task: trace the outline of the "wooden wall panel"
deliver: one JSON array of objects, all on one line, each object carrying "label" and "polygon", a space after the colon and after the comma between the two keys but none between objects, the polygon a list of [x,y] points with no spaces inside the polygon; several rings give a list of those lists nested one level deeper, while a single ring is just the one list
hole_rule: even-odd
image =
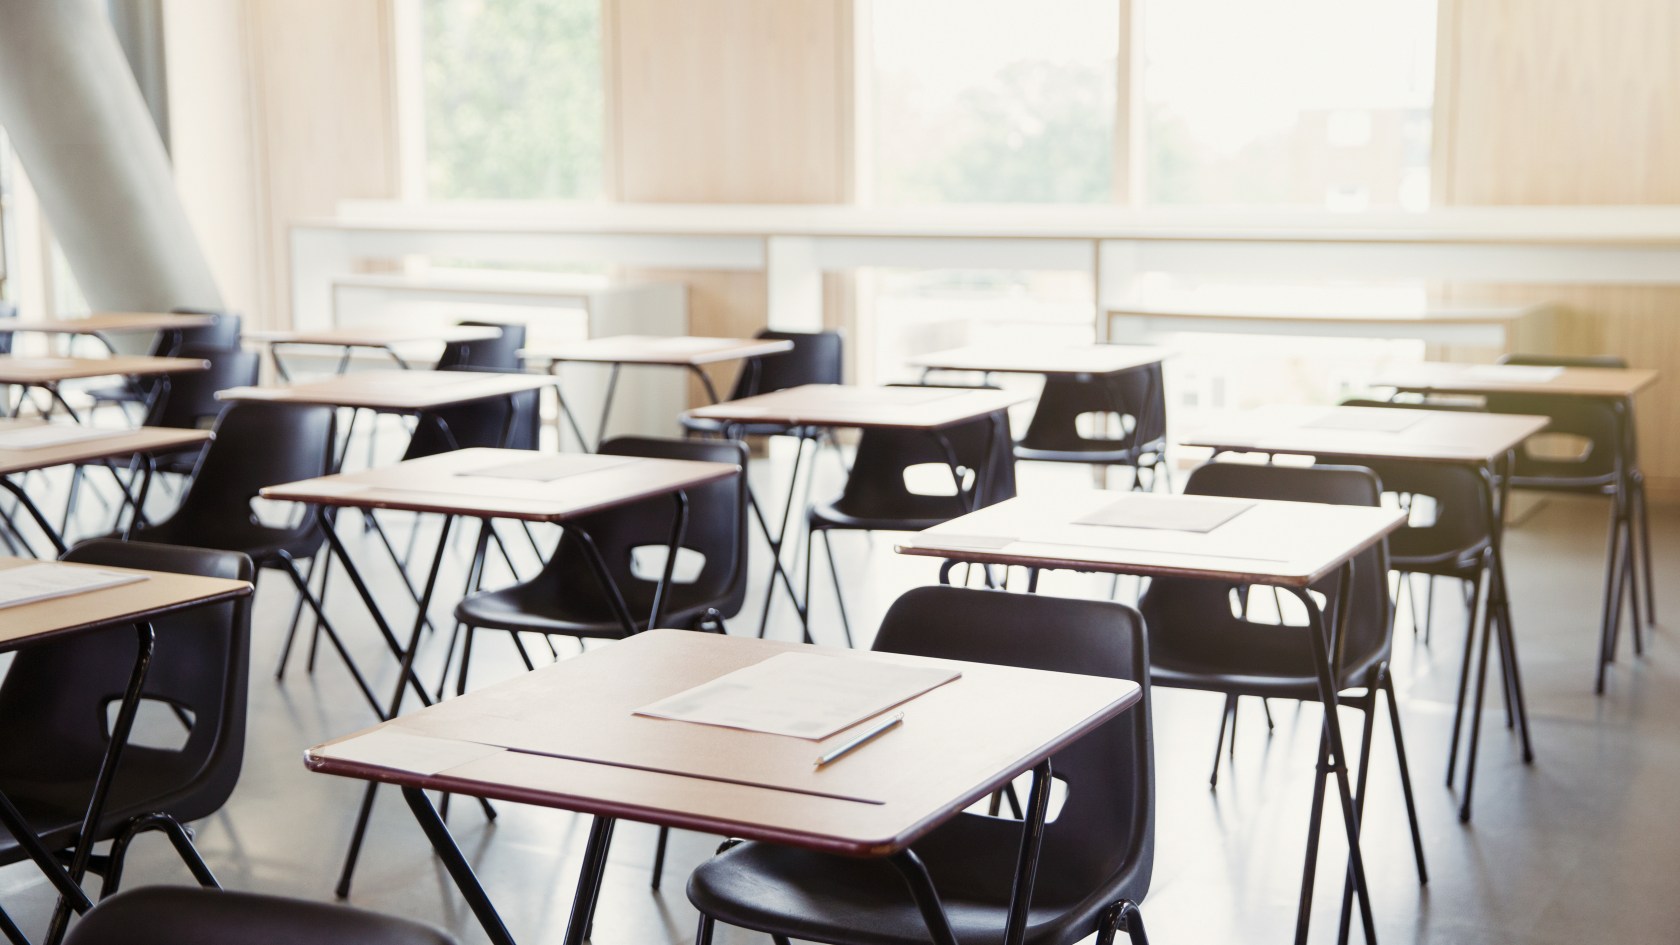
[{"label": "wooden wall panel", "polygon": [[[851,199],[853,137],[852,2],[844,0],[602,0],[609,123],[609,188],[612,199],[628,202],[711,203],[843,203]],[[632,271],[625,276],[672,278],[689,284],[690,330],[698,334],[747,335],[766,323],[765,279],[758,273]],[[829,291],[830,307],[846,296],[842,285]]]},{"label": "wooden wall panel", "polygon": [[[1434,172],[1438,202],[1449,205],[1660,204],[1680,202],[1680,4],[1670,0],[1441,0],[1441,41]],[[1654,497],[1680,500],[1680,438],[1667,435],[1680,417],[1680,290],[1665,288],[1580,286],[1539,288],[1473,287],[1462,291],[1508,298],[1549,299],[1563,304],[1557,339],[1559,353],[1624,355],[1633,365],[1661,369],[1667,379],[1638,403],[1644,464]]]},{"label": "wooden wall panel", "polygon": [[[171,109],[190,133],[177,139],[177,180],[221,282],[229,286],[252,327],[284,327],[290,320],[288,227],[297,221],[334,216],[341,200],[399,196],[392,0],[170,0],[164,7],[171,65]],[[246,199],[228,199],[242,187]]]}]

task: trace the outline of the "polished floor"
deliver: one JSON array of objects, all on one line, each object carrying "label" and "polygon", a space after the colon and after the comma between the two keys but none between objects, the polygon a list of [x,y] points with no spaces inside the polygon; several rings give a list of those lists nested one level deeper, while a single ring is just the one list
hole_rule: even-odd
[{"label": "polished floor", "polygon": [[[1489,704],[1474,822],[1459,824],[1456,797],[1443,783],[1453,696],[1463,644],[1463,613],[1445,582],[1437,589],[1433,634],[1426,643],[1401,612],[1394,657],[1432,879],[1420,887],[1414,869],[1390,743],[1378,729],[1365,845],[1379,939],[1390,943],[1669,943],[1680,941],[1680,670],[1680,640],[1659,626],[1639,660],[1624,649],[1602,699],[1590,690],[1606,523],[1603,501],[1553,498],[1509,534],[1509,569],[1538,759],[1524,767],[1497,703]],[[1223,761],[1217,790],[1207,784],[1221,704],[1215,696],[1162,691],[1155,696],[1159,802],[1156,870],[1144,913],[1154,943],[1291,941],[1320,710],[1274,702],[1275,729],[1268,731],[1258,701],[1244,702],[1233,756]],[[197,825],[199,848],[228,887],[328,900],[331,896],[362,785],[306,772],[302,749],[374,721],[334,657],[324,650],[312,675],[297,653],[283,683],[273,673],[294,597],[282,575],[268,573],[257,598],[248,742],[242,782],[225,811]],[[521,943],[559,942],[588,823],[569,813],[504,805],[492,824],[473,805],[457,804],[450,825]],[[648,888],[654,829],[626,823],[617,832],[593,940],[604,945],[651,945],[692,940],[696,917],[682,892],[686,873],[716,846],[718,837],[676,834],[661,891]],[[471,943],[485,940],[398,797],[382,794],[350,902],[441,924]],[[936,579],[933,563],[893,555],[892,536],[839,535],[834,541],[860,646],[897,592]],[[348,588],[334,583],[330,607],[383,692],[396,674]],[[51,892],[29,865],[0,870],[0,901],[31,934],[44,928]],[[1344,852],[1335,841],[1339,824],[1328,819],[1312,940],[1334,941]],[[1680,556],[1680,513],[1658,507],[1654,520],[1660,618],[1680,615],[1680,598],[1664,580]],[[137,844],[126,882],[188,882],[188,877],[155,836]],[[359,528],[344,529],[393,615],[406,613],[392,574]],[[511,646],[486,635],[474,656],[474,686],[521,670]],[[1090,478],[1079,470],[1022,467],[1021,489],[1086,488]],[[823,643],[841,640],[832,591],[817,581],[815,633]],[[1042,589],[1048,593],[1109,594],[1107,578],[1055,576]],[[731,632],[752,633],[764,584],[755,567],[755,589]],[[761,462],[752,475],[764,496],[781,490],[786,469]],[[461,541],[449,559],[444,586],[458,588],[471,542]],[[796,638],[791,609],[772,611],[771,636]],[[430,639],[422,660],[427,679],[440,671],[442,640]],[[838,468],[825,456],[818,468],[818,492],[834,488]],[[29,487],[55,500],[59,485],[34,476]],[[521,537],[514,556],[527,574],[535,565]],[[394,514],[389,522],[401,541],[411,524]],[[421,525],[418,545],[430,548],[435,525]],[[730,929],[719,941],[764,940]],[[559,640],[561,655],[576,653],[577,644]]]}]

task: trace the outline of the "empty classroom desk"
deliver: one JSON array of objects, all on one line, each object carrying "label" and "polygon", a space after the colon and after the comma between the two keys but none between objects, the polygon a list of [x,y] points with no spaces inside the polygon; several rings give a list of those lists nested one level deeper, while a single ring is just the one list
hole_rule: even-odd
[{"label": "empty classroom desk", "polygon": [[[374,707],[382,719],[398,715],[410,683],[425,705],[432,701],[412,669],[455,519],[477,519],[479,528],[469,574],[480,576],[493,519],[568,525],[575,530],[584,515],[660,496],[672,496],[674,507],[671,534],[660,582],[654,594],[648,626],[657,625],[686,528],[688,504],[685,490],[742,474],[738,465],[593,454],[537,454],[518,450],[464,449],[369,470],[338,474],[261,490],[262,498],[315,504],[333,554],[337,554],[373,619],[400,661],[401,672],[388,708]],[[327,518],[329,507],[439,514],[444,517],[431,566],[419,596],[411,634],[402,646]],[[636,632],[636,622],[592,541],[580,543],[627,636]],[[339,885],[346,895],[372,800],[370,787]]]},{"label": "empty classroom desk", "polygon": [[[769,422],[794,429],[796,450],[780,523],[774,534],[755,500],[756,517],[771,547],[773,562],[759,633],[762,637],[778,578],[796,607],[807,638],[809,634],[809,602],[800,599],[780,557],[792,516],[795,491],[807,440],[815,439],[812,431],[837,428],[913,430],[925,432],[950,457],[954,452],[943,430],[990,415],[1003,415],[1008,408],[1029,398],[1024,395],[1000,390],[927,387],[877,387],[813,384],[727,401],[686,411],[684,416],[741,425]],[[1001,430],[994,429],[994,436],[1009,437],[1006,415]],[[963,481],[953,458],[953,476]],[[979,481],[971,492],[978,495]]]},{"label": "empty classroom desk", "polygon": [[[430,789],[595,815],[564,941],[576,945],[586,939],[614,822],[620,818],[854,856],[889,856],[908,849],[931,829],[1030,770],[1042,780],[1048,757],[1141,700],[1141,689],[1131,681],[667,630],[652,630],[520,677],[453,699],[308,751],[305,761],[313,771],[399,785],[416,818],[493,943],[512,945],[513,938],[424,792]],[[904,724],[831,766],[814,766],[813,759],[855,735],[852,725],[819,741],[640,715],[638,709],[768,659],[792,653],[816,653],[843,659],[960,670],[962,676],[903,702]],[[1043,809],[1022,825],[1027,838],[1036,835]],[[1023,842],[1035,865],[1038,851]],[[1011,912],[1027,906],[1017,897]]]},{"label": "empty classroom desk", "polygon": [[[130,378],[155,377],[161,381],[151,389],[146,402],[147,413],[159,397],[167,396],[169,375],[207,370],[209,363],[201,359],[132,355],[116,355],[101,358],[47,357],[0,355],[0,385],[13,385],[25,388],[38,388],[48,392],[52,400],[42,415],[49,415],[60,406],[78,423],[81,418],[63,397],[60,388],[64,381],[121,375]],[[15,418],[21,410],[25,397],[20,397],[19,402],[7,406],[6,414]]]},{"label": "empty classroom desk", "polygon": [[[1376,941],[1363,857],[1358,847],[1359,823],[1348,775],[1348,757],[1336,708],[1338,697],[1332,654],[1337,653],[1340,630],[1306,590],[1321,579],[1340,573],[1340,587],[1349,588],[1353,559],[1403,525],[1406,516],[1400,510],[1264,500],[1238,500],[1172,495],[1128,495],[1096,490],[1011,499],[904,538],[896,547],[898,553],[986,564],[1192,579],[1276,587],[1296,598],[1308,614],[1310,643],[1324,715],[1323,736],[1333,763],[1321,770],[1312,805],[1306,875],[1301,893],[1296,942],[1303,942],[1308,926],[1324,777],[1333,773],[1351,854],[1350,867],[1367,942]],[[1147,514],[1158,516],[1180,503],[1228,502],[1246,507],[1225,523],[1206,531],[1180,530],[1157,522],[1142,528],[1080,523],[1127,503],[1148,503]]]},{"label": "empty classroom desk", "polygon": [[[0,557],[0,652],[10,652],[40,641],[125,624],[134,626],[137,642],[134,666],[110,726],[108,743],[91,791],[68,867],[45,849],[13,803],[0,794],[0,827],[8,831],[61,895],[49,939],[54,942],[63,930],[63,912],[67,907],[81,914],[92,906],[79,885],[91,856],[94,837],[140,705],[155,642],[152,620],[193,607],[214,604],[253,593],[249,582],[201,576]],[[11,923],[1,912],[8,939],[26,941]],[[30,578],[8,578],[5,572],[34,567]],[[67,575],[88,582],[80,587],[68,586]],[[57,594],[44,584],[58,585]]]},{"label": "empty classroom desk", "polygon": [[[135,457],[142,460],[140,485],[132,492],[113,466],[108,466],[131,513],[129,529],[139,522],[155,469],[154,455],[203,445],[213,437],[209,430],[144,427],[127,430],[104,430],[72,425],[54,424],[39,420],[0,419],[0,487],[12,493],[60,554],[67,550],[62,534],[53,527],[35,501],[12,479],[14,475],[64,465],[90,463]],[[66,509],[66,521],[72,510]]]},{"label": "empty classroom desk", "polygon": [[[1503,477],[1517,446],[1549,424],[1546,417],[1380,407],[1273,406],[1248,411],[1180,440],[1183,445],[1210,448],[1217,454],[1227,451],[1305,455],[1324,461],[1358,464],[1372,460],[1462,466],[1474,471],[1483,486],[1485,519],[1481,526],[1489,540],[1488,593],[1484,619],[1479,629],[1474,608],[1470,619],[1462,679],[1467,681],[1473,647],[1479,633],[1497,633],[1511,706],[1520,729],[1524,762],[1532,762],[1533,756],[1510,610],[1502,547],[1504,510],[1508,499],[1508,480]],[[1481,686],[1477,686],[1477,711],[1471,718],[1471,733],[1460,818],[1469,821],[1480,726]],[[1459,724],[1466,707],[1466,689],[1461,681],[1450,759],[1457,759]],[[1485,678],[1486,648],[1479,673]]]},{"label": "empty classroom desk", "polygon": [[355,349],[367,349],[387,355],[399,368],[408,369],[412,366],[399,349],[427,346],[434,349],[441,344],[484,341],[499,337],[500,329],[489,326],[459,325],[438,327],[388,325],[301,330],[248,332],[246,338],[266,343],[277,373],[283,381],[290,381],[290,374],[280,356],[283,347],[322,347],[339,349],[340,357],[335,373],[342,374],[347,372]]},{"label": "empty classroom desk", "polygon": [[[616,335],[571,343],[528,348],[520,352],[524,357],[549,361],[548,373],[558,374],[560,365],[567,362],[605,364],[611,367],[597,431],[596,444],[604,440],[621,368],[627,365],[661,366],[684,368],[699,380],[711,404],[719,403],[718,394],[704,366],[741,360],[747,362],[747,370],[755,370],[758,358],[792,350],[793,342],[782,339],[757,339],[684,336]],[[581,445],[586,443],[575,418],[562,400],[561,408]]]}]

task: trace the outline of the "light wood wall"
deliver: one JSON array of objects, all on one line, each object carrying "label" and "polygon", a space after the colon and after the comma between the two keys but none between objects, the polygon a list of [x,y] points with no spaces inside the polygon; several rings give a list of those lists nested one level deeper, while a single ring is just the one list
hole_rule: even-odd
[{"label": "light wood wall", "polygon": [[164,6],[177,183],[229,305],[244,311],[251,326],[284,327],[289,321],[289,226],[297,221],[333,217],[341,199],[397,197],[399,181],[392,0],[167,0]]},{"label": "light wood wall", "polygon": [[[655,203],[843,203],[852,199],[853,109],[852,1],[840,0],[603,0],[603,36],[607,86],[609,194],[615,201]],[[762,274],[656,270],[623,272],[626,277],[678,279],[689,286],[690,330],[698,335],[750,335],[766,323],[766,287]],[[832,320],[844,320],[848,282],[833,279],[826,308]]]},{"label": "light wood wall", "polygon": [[[1435,182],[1438,202],[1447,205],[1577,204],[1655,204],[1680,202],[1680,3],[1673,0],[1440,0],[1441,35],[1436,112]],[[1668,435],[1680,417],[1680,289],[1582,286],[1559,288],[1485,287],[1468,291],[1509,299],[1552,299],[1565,306],[1557,339],[1559,353],[1624,355],[1633,365],[1661,369],[1667,379],[1638,403],[1643,461],[1654,496],[1680,500],[1680,438]]]}]

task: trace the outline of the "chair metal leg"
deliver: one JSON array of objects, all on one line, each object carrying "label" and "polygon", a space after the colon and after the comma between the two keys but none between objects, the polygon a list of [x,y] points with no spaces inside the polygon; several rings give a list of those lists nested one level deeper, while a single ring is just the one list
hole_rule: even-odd
[{"label": "chair metal leg", "polygon": [[[1381,686],[1385,696],[1394,740],[1403,795],[1407,810],[1420,884],[1428,884],[1428,875],[1415,800],[1409,769],[1409,763],[1404,744],[1396,695],[1393,684],[1392,674],[1385,672]],[[1372,713],[1377,710],[1373,698]]]},{"label": "chair metal leg", "polygon": [[715,919],[704,913],[700,913],[695,940],[695,945],[712,945],[715,926]]},{"label": "chair metal leg", "polygon": [[[841,620],[847,647],[852,648],[854,644],[841,588],[837,564],[832,548],[830,530],[822,528],[821,532],[830,573],[835,592],[837,607]],[[807,594],[806,604],[810,606],[810,600]]]},{"label": "chair metal leg", "polygon": [[1639,536],[1640,558],[1644,581],[1645,603],[1645,615],[1648,622],[1654,626],[1657,621],[1654,594],[1653,561],[1652,557],[1649,520],[1647,500],[1643,476],[1637,473],[1633,479],[1632,494],[1634,505],[1634,515]]},{"label": "chair metal leg", "polygon": [[304,577],[292,559],[283,555],[277,558],[297,589],[314,612],[329,642],[338,653],[359,689],[379,717],[384,718],[382,706],[327,617],[320,602],[309,588]]},{"label": "chair metal leg", "polygon": [[1469,683],[1478,633],[1492,632],[1487,628],[1482,626],[1482,622],[1491,619],[1483,615],[1482,600],[1483,575],[1487,572],[1486,562],[1468,584],[1471,590],[1469,619],[1467,625],[1464,652],[1461,667],[1446,773],[1446,785],[1450,788],[1454,781],[1469,690]]},{"label": "chair metal leg", "polygon": [[1224,746],[1227,728],[1233,716],[1236,699],[1235,695],[1227,695],[1221,711],[1221,719],[1214,752],[1212,770],[1209,781],[1211,788],[1216,788],[1221,755]]}]

